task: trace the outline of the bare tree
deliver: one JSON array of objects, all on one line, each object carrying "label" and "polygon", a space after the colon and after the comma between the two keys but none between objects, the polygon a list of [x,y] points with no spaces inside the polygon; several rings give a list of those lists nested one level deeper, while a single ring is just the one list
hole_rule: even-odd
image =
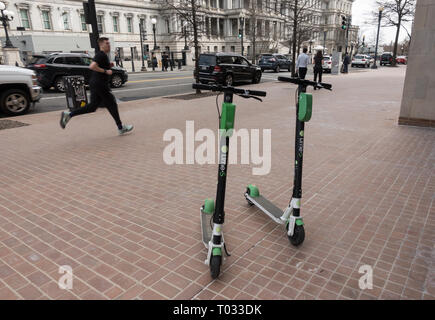
[{"label": "bare tree", "polygon": [[279,4],[271,9],[284,20],[285,25],[292,25],[292,35],[290,40],[292,49],[292,66],[291,70],[293,76],[295,74],[296,53],[299,52],[300,46],[303,42],[309,40],[314,30],[310,22],[313,15],[313,10],[316,4],[316,1],[308,0],[284,0],[277,2]]},{"label": "bare tree", "polygon": [[[194,74],[196,83],[199,83],[199,79],[198,74],[199,70],[200,40],[200,34],[202,34],[203,30],[202,28],[203,22],[201,15],[202,7],[202,0],[159,0],[159,4],[161,5],[161,10],[165,12],[174,13],[183,21],[187,22],[188,29],[190,29],[193,36],[194,51],[195,59],[195,69]],[[197,89],[196,92],[200,94],[200,90]]]},{"label": "bare tree", "polygon": [[416,0],[378,0],[377,4],[384,7],[383,15],[385,21],[384,26],[396,26],[396,34],[394,44],[392,65],[395,66],[399,39],[400,30],[404,22],[409,22],[413,19],[415,12],[415,8]]}]

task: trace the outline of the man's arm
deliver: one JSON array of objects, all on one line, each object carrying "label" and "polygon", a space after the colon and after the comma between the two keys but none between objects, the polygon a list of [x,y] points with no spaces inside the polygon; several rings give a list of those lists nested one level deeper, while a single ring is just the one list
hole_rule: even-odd
[{"label": "man's arm", "polygon": [[93,61],[89,67],[92,70],[96,72],[102,73],[106,73],[110,75],[112,72],[111,70],[107,70],[100,68],[97,62]]}]

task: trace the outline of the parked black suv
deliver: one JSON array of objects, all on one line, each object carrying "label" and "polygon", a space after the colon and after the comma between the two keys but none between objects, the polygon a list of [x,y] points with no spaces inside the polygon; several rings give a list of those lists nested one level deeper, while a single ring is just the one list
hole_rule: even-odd
[{"label": "parked black suv", "polygon": [[[88,68],[92,61],[92,57],[86,54],[74,53],[55,53],[57,54],[39,55],[33,55],[26,68],[36,71],[37,80],[43,89],[47,90],[53,87],[60,92],[64,92],[65,90],[62,78],[65,76],[79,75],[84,76],[86,84],[87,82],[88,84],[92,71]],[[113,74],[110,79],[110,83],[112,87],[117,88],[121,86],[128,81],[128,75],[125,69],[117,67],[112,67]]]},{"label": "parked black suv", "polygon": [[233,53],[205,53],[200,55],[199,60],[199,67],[198,74],[200,83],[204,83],[213,82],[226,85],[232,85],[236,82],[241,81],[250,81],[253,83],[259,83],[261,79],[261,69],[257,66],[250,63],[243,56]]},{"label": "parked black suv", "polygon": [[392,65],[393,59],[393,55],[389,53],[385,53],[383,54],[382,55],[380,60],[380,64],[381,66],[389,64],[390,65]]},{"label": "parked black suv", "polygon": [[280,70],[285,69],[289,71],[290,73],[291,69],[291,62],[288,58],[283,55],[279,54],[262,54],[259,60],[259,65],[262,71],[267,70],[272,70],[276,72],[280,72]]}]

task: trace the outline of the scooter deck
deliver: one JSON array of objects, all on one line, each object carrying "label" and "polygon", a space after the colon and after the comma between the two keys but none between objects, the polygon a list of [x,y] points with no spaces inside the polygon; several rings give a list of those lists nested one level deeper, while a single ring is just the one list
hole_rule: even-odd
[{"label": "scooter deck", "polygon": [[251,197],[248,195],[245,196],[257,207],[277,222],[282,223],[281,219],[280,219],[284,212],[284,211],[279,208],[267,199],[261,195],[257,197]]},{"label": "scooter deck", "polygon": [[208,248],[209,241],[211,240],[213,231],[211,226],[210,225],[210,220],[212,216],[213,215],[202,212],[202,209],[201,211],[201,220],[202,236],[204,245]]}]

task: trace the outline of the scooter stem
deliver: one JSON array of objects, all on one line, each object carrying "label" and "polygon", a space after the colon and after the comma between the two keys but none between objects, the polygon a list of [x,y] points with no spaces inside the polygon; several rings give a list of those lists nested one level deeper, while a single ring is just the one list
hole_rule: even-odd
[{"label": "scooter stem", "polygon": [[[302,176],[303,160],[304,138],[304,129],[305,123],[299,120],[298,116],[299,112],[299,98],[301,93],[306,91],[306,86],[299,84],[297,91],[296,114],[295,152],[294,180],[293,194],[291,198],[302,199]],[[293,212],[293,216],[298,217],[300,216],[300,208],[294,208]]]}]

